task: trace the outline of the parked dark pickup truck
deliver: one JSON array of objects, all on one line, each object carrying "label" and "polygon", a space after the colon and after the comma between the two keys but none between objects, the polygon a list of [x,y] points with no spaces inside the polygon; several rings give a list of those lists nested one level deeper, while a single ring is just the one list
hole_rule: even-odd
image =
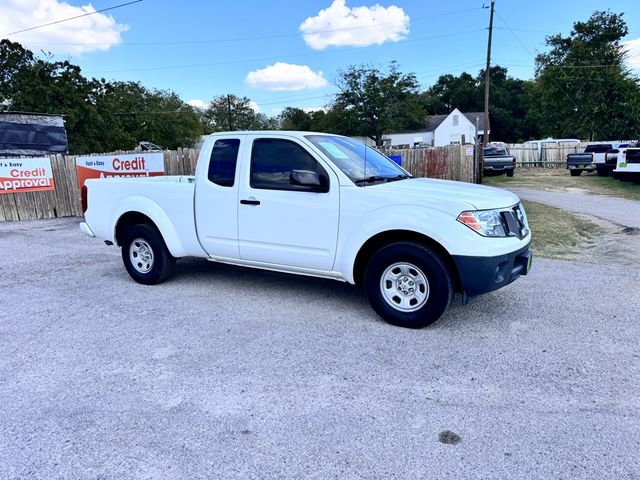
[{"label": "parked dark pickup truck", "polygon": [[567,169],[569,169],[571,176],[579,176],[584,171],[591,172],[596,170],[596,163],[604,163],[604,158],[606,153],[613,148],[613,144],[595,144],[591,145],[588,145],[583,153],[576,153],[567,155]]},{"label": "parked dark pickup truck", "polygon": [[506,173],[507,177],[512,177],[514,175],[516,159],[509,152],[506,148],[500,147],[487,147],[483,149],[483,170],[485,174],[494,172],[499,174]]}]

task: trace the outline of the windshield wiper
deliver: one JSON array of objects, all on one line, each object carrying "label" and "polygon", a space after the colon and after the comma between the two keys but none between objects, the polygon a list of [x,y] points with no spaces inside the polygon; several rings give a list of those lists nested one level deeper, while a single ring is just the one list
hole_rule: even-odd
[{"label": "windshield wiper", "polygon": [[354,180],[354,184],[360,184],[364,183],[366,184],[378,182],[389,182],[398,180],[402,180],[407,178],[411,178],[410,176],[403,174],[395,176],[382,176],[376,175],[358,179]]}]

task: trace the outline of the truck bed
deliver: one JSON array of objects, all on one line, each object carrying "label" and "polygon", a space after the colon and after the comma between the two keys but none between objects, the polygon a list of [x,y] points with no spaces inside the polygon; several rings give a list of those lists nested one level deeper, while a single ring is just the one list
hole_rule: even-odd
[{"label": "truck bed", "polygon": [[179,237],[182,248],[171,252],[175,257],[190,256],[205,256],[198,241],[194,221],[194,206],[195,176],[160,176],[144,178],[108,178],[87,180],[85,184],[88,189],[91,207],[86,214],[86,220],[91,226],[96,236],[116,242],[114,227],[119,217],[126,212],[142,210],[152,216],[155,224],[167,235],[172,231],[180,232]]}]

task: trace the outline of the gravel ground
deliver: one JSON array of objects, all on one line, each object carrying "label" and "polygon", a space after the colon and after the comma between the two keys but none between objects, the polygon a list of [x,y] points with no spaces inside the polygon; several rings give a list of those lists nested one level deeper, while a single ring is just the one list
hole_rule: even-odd
[{"label": "gravel ground", "polygon": [[395,328],[377,319],[359,290],[340,283],[216,265],[197,260],[181,261],[177,275],[160,287],[139,286],[127,277],[116,249],[79,234],[76,219],[0,224],[0,479],[86,479],[307,478],[324,479],[377,478],[640,479],[640,323],[640,265],[604,265],[537,259],[530,275],[465,307],[457,301],[438,323],[419,332]]},{"label": "gravel ground", "polygon": [[568,191],[564,192],[518,187],[508,188],[500,186],[515,193],[523,199],[540,202],[567,210],[585,214],[626,227],[640,228],[640,202],[638,201],[601,195],[592,195],[580,192]]}]

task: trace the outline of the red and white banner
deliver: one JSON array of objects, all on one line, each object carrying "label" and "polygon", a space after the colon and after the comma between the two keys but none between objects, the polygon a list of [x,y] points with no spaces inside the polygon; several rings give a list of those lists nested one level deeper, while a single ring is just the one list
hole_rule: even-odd
[{"label": "red and white banner", "polygon": [[54,190],[54,183],[50,160],[47,156],[38,158],[0,159],[0,194],[7,194],[23,192],[46,191]]},{"label": "red and white banner", "polygon": [[115,155],[87,156],[80,156],[76,157],[76,167],[78,179],[81,189],[84,184],[85,180],[93,178],[128,177],[141,177],[160,176],[164,175],[164,164],[163,153],[142,153]]}]

